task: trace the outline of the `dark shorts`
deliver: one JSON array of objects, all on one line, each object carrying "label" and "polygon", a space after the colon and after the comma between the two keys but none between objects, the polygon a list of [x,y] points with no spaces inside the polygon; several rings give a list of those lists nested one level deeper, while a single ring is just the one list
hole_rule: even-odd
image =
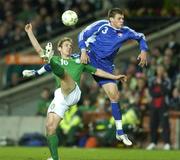
[{"label": "dark shorts", "polygon": [[[112,62],[112,61],[107,58],[97,58],[94,53],[88,52],[88,53],[90,60],[90,64],[96,68],[102,69],[103,70],[107,72],[112,74],[114,70],[114,66]],[[103,78],[93,75],[94,78],[97,83],[101,86],[107,83],[116,83],[116,80],[109,79],[105,78]]]}]

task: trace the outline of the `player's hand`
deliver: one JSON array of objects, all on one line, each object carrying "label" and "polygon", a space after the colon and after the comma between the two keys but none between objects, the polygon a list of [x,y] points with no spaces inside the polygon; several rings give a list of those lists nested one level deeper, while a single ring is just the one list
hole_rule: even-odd
[{"label": "player's hand", "polygon": [[25,31],[28,32],[32,31],[32,27],[31,23],[27,24],[25,26]]},{"label": "player's hand", "polygon": [[36,75],[36,71],[34,70],[25,70],[22,72],[24,78],[25,77],[32,77]]},{"label": "player's hand", "polygon": [[48,42],[45,48],[45,52],[44,50],[43,54],[41,54],[41,58],[42,58],[47,62],[49,63],[51,58],[53,57],[54,53],[53,47],[51,42]]},{"label": "player's hand", "polygon": [[141,52],[137,58],[137,60],[141,60],[140,61],[138,65],[141,65],[139,66],[144,67],[145,64],[147,67],[147,52],[145,51],[141,51]]},{"label": "player's hand", "polygon": [[125,75],[117,75],[116,78],[117,76],[117,80],[121,81],[123,83],[127,81],[127,76]]},{"label": "player's hand", "polygon": [[87,55],[86,51],[83,51],[81,54],[81,59],[80,57],[81,63],[86,64],[89,62],[90,62],[89,56]]}]

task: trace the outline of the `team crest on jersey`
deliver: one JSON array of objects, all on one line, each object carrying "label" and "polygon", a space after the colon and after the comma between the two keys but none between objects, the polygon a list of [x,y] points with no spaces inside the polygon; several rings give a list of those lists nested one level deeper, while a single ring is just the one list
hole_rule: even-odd
[{"label": "team crest on jersey", "polygon": [[123,34],[120,32],[118,34],[119,37],[122,37]]},{"label": "team crest on jersey", "polygon": [[77,53],[73,53],[72,55],[71,53],[71,57],[74,59],[75,58],[79,58],[80,56],[81,55]]},{"label": "team crest on jersey", "polygon": [[103,34],[106,34],[108,30],[108,27],[104,27],[102,31]]},{"label": "team crest on jersey", "polygon": [[53,110],[55,107],[55,103],[53,103],[50,105],[50,109]]},{"label": "team crest on jersey", "polygon": [[79,64],[80,63],[80,59],[79,58],[75,60],[76,61],[74,62]]}]

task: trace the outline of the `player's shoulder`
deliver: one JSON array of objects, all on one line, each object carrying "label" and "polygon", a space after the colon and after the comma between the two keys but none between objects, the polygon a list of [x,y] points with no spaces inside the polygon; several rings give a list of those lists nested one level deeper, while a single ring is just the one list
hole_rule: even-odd
[{"label": "player's shoulder", "polygon": [[103,25],[105,25],[109,23],[109,21],[105,19],[101,20],[99,20],[94,22],[90,25],[89,26],[90,28],[94,26],[99,26],[99,27]]},{"label": "player's shoulder", "polygon": [[53,59],[59,60],[61,57],[56,55],[53,55]]},{"label": "player's shoulder", "polygon": [[133,29],[127,26],[123,26],[122,29],[126,31],[135,31]]},{"label": "player's shoulder", "polygon": [[122,29],[125,33],[126,30],[126,32],[137,33],[135,30],[127,26],[123,26]]},{"label": "player's shoulder", "polygon": [[108,24],[110,22],[106,19],[101,19],[103,20],[99,20],[95,22],[93,23],[95,23]]}]

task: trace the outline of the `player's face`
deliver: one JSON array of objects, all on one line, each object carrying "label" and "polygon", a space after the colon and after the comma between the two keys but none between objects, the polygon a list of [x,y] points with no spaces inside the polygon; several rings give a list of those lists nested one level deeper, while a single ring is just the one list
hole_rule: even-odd
[{"label": "player's face", "polygon": [[124,15],[120,14],[116,14],[115,16],[110,18],[110,22],[112,26],[118,29],[121,29],[119,28],[123,27],[124,21]]},{"label": "player's face", "polygon": [[66,41],[62,43],[61,47],[59,47],[59,50],[62,56],[67,57],[69,57],[71,55],[72,51],[72,43],[68,41]]}]

